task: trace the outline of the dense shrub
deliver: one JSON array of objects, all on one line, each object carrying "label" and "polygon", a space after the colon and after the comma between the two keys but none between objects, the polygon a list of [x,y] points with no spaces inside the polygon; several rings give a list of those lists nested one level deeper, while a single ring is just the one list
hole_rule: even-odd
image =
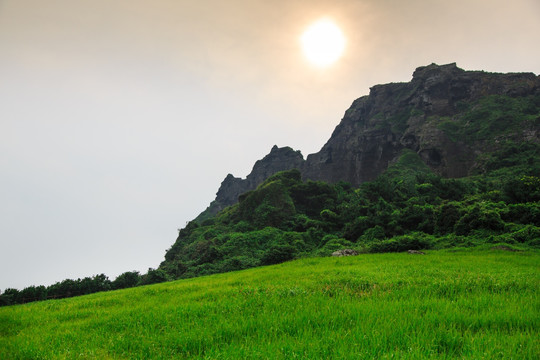
[{"label": "dense shrub", "polygon": [[141,277],[138,271],[131,271],[129,272],[125,272],[121,274],[113,281],[111,285],[112,289],[122,289],[137,286],[141,279]]},{"label": "dense shrub", "polygon": [[169,276],[165,272],[165,271],[161,269],[157,269],[149,268],[147,273],[141,277],[140,285],[146,285],[164,282],[170,280]]},{"label": "dense shrub", "polygon": [[261,259],[261,265],[268,265],[281,263],[290,260],[294,259],[295,255],[297,251],[293,246],[286,244],[281,244],[277,245],[272,245],[269,249],[265,251]]},{"label": "dense shrub", "polygon": [[222,262],[220,264],[219,272],[226,272],[247,269],[259,265],[259,261],[251,257],[247,256],[237,256],[226,259]]},{"label": "dense shrub", "polygon": [[456,202],[449,202],[441,205],[436,212],[435,219],[435,229],[438,234],[445,234],[453,232],[454,228],[456,224],[461,218],[464,211],[462,209],[460,204]]},{"label": "dense shrub", "polygon": [[0,305],[4,306],[6,305],[10,305],[22,303],[20,295],[20,292],[16,289],[12,288],[8,288],[4,290],[4,291],[0,296]]},{"label": "dense shrub", "polygon": [[537,203],[528,203],[510,204],[501,212],[501,216],[504,221],[509,222],[514,222],[522,224],[534,224],[540,227],[540,203],[536,202]]},{"label": "dense shrub", "polygon": [[527,225],[525,226],[521,226],[515,231],[509,234],[511,239],[518,243],[529,243],[533,245],[540,241],[540,227],[532,225]]},{"label": "dense shrub", "polygon": [[537,202],[540,201],[540,178],[535,176],[530,176],[524,175],[519,178],[510,180],[505,184],[504,189],[506,194],[512,202],[517,203]]},{"label": "dense shrub", "polygon": [[497,232],[504,230],[504,224],[498,211],[492,208],[489,208],[486,203],[477,203],[465,209],[465,212],[456,224],[455,227],[455,233],[459,235],[466,235],[471,233],[472,231],[481,229],[494,231]]},{"label": "dense shrub", "polygon": [[359,240],[362,242],[367,243],[372,242],[376,240],[384,239],[386,237],[384,228],[380,225],[376,225],[376,226],[366,230]]},{"label": "dense shrub", "polygon": [[329,256],[334,252],[338,250],[354,247],[355,244],[343,238],[339,238],[334,235],[328,235],[323,238],[324,245],[321,248],[317,250],[316,254],[320,256]]},{"label": "dense shrub", "polygon": [[391,239],[378,241],[372,243],[369,247],[369,252],[375,253],[392,252],[401,252],[409,250],[415,250],[430,249],[432,246],[433,238],[428,235],[421,233],[413,233],[408,235],[397,236]]}]

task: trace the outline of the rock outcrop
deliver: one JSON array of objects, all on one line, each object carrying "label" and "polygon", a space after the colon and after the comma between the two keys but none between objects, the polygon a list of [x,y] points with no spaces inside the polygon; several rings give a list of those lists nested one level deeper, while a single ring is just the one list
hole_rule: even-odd
[{"label": "rock outcrop", "polygon": [[358,252],[356,250],[350,249],[341,249],[343,250],[338,250],[332,253],[331,256],[335,257],[350,256],[354,256],[358,255]]},{"label": "rock outcrop", "polygon": [[216,198],[205,211],[195,220],[203,220],[209,216],[215,215],[221,210],[236,203],[240,195],[248,191],[253,190],[266,179],[277,172],[297,168],[299,169],[303,167],[305,161],[300,151],[295,151],[289,147],[284,147],[280,148],[274,145],[269,154],[262,159],[256,162],[250,174],[244,179],[238,178],[230,174],[224,179],[216,195]]},{"label": "rock outcrop", "polygon": [[451,121],[452,117],[462,112],[463,108],[488,95],[525,96],[540,91],[540,78],[531,73],[517,74],[495,74],[476,71],[464,71],[453,64],[439,66],[434,64],[416,69],[411,82],[372,86],[369,95],[357,99],[348,110],[328,141],[319,152],[308,156],[303,172],[305,178],[330,182],[347,181],[354,185],[373,180],[385,170],[399,155],[404,148],[415,150],[432,170],[445,177],[461,177],[469,175],[475,164],[475,159],[484,149],[481,143],[468,143],[460,139],[451,139],[440,126],[441,120]]},{"label": "rock outcrop", "polygon": [[[215,200],[206,211],[199,216],[198,221],[215,214],[220,210],[236,203],[240,194],[254,189],[268,177],[279,171],[297,168],[301,171],[304,179],[332,182],[344,181],[356,186],[364,182],[373,180],[387,169],[389,165],[396,161],[404,149],[414,150],[434,172],[445,177],[461,177],[469,175],[478,167],[477,158],[486,151],[493,151],[502,140],[539,142],[539,119],[525,124],[519,124],[513,132],[503,127],[498,133],[496,129],[490,134],[498,134],[498,138],[483,139],[479,136],[459,136],[459,132],[450,130],[468,127],[471,132],[479,132],[472,119],[462,115],[475,110],[481,100],[494,95],[515,98],[540,95],[540,77],[530,73],[501,74],[462,70],[453,63],[441,66],[434,64],[417,68],[410,82],[379,85],[372,87],[369,94],[354,101],[328,141],[319,152],[309,155],[305,161],[300,153],[288,147],[280,148],[274,146],[268,155],[256,162],[251,173],[244,179],[236,178],[229,174],[222,183]],[[496,121],[491,126],[496,128]]]}]

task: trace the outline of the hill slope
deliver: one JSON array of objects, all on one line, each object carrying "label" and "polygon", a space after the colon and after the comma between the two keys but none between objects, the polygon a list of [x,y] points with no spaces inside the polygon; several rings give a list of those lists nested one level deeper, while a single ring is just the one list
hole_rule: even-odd
[{"label": "hill slope", "polygon": [[[439,249],[457,246],[470,246],[487,243],[503,243],[536,248],[540,247],[540,178],[529,174],[537,174],[539,164],[537,147],[530,150],[536,159],[536,167],[528,165],[528,158],[521,152],[515,159],[506,155],[503,161],[515,161],[514,166],[500,168],[487,175],[461,179],[446,179],[432,173],[415,152],[405,151],[396,163],[375,181],[363,183],[358,189],[346,183],[331,184],[302,180],[299,170],[290,170],[273,175],[255,189],[240,196],[239,203],[224,210],[214,217],[202,222],[193,221],[180,231],[177,239],[167,252],[160,268],[171,278],[183,278],[242,269],[281,262],[300,257],[313,256],[327,256],[338,249],[353,248],[360,252],[394,252],[425,249]],[[501,160],[494,156],[493,163]]]},{"label": "hill slope", "polygon": [[277,263],[299,257],[330,254],[337,249],[353,248],[361,252],[387,252],[414,249],[437,249],[486,243],[503,243],[540,247],[540,77],[530,74],[498,74],[463,70],[452,64],[440,66],[433,64],[416,69],[411,82],[373,86],[369,95],[356,100],[319,153],[310,155],[304,160],[301,154],[293,149],[274,146],[269,154],[257,162],[246,179],[239,179],[229,174],[220,187],[216,199],[207,210],[181,230],[160,267],[170,278],[183,278]]},{"label": "hill slope", "polygon": [[407,359],[448,358],[477,359],[481,358],[534,359],[539,355],[538,298],[540,277],[538,252],[506,252],[493,250],[469,251],[431,252],[424,256],[401,254],[373,254],[354,257],[305,259],[273,266],[66,299],[0,308],[0,359],[57,359],[61,358],[140,359],[188,358],[205,359],[321,359],[396,358]]}]

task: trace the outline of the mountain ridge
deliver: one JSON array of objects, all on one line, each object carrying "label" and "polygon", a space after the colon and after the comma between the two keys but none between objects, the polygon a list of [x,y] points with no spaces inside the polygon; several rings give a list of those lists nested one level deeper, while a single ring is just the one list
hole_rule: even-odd
[{"label": "mountain ridge", "polygon": [[[520,120],[521,129],[505,127],[506,123],[515,123],[517,119],[491,119],[488,138],[459,133],[456,127],[481,135],[474,123],[475,119],[464,118],[464,114],[476,111],[482,116],[483,107],[496,106],[499,99],[492,99],[495,104],[486,104],[491,97],[503,96],[512,99],[521,99],[540,94],[540,77],[532,73],[490,73],[482,71],[468,71],[461,69],[454,63],[439,65],[433,64],[416,68],[410,82],[382,84],[371,87],[369,94],[356,99],[345,113],[329,139],[319,152],[303,157],[300,152],[288,147],[273,147],[268,155],[256,162],[251,172],[245,179],[237,178],[230,173],[222,182],[214,200],[207,209],[195,219],[201,221],[236,203],[241,194],[253,190],[270,176],[280,171],[296,168],[301,171],[303,179],[333,183],[344,181],[356,186],[368,181],[372,181],[396,161],[404,149],[414,150],[436,174],[450,178],[460,178],[481,171],[482,154],[500,149],[498,145],[508,139],[517,142],[539,142],[540,119]],[[526,115],[526,108],[519,115]]]}]

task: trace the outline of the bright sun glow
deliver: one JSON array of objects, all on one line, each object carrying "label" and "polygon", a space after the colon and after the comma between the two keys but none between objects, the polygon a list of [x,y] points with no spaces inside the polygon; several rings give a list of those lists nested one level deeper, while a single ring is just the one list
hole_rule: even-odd
[{"label": "bright sun glow", "polygon": [[330,65],[340,58],[345,48],[345,38],[341,30],[332,21],[325,19],[318,21],[310,26],[303,34],[301,37],[301,42],[304,54],[310,62],[319,67],[325,67]]}]

